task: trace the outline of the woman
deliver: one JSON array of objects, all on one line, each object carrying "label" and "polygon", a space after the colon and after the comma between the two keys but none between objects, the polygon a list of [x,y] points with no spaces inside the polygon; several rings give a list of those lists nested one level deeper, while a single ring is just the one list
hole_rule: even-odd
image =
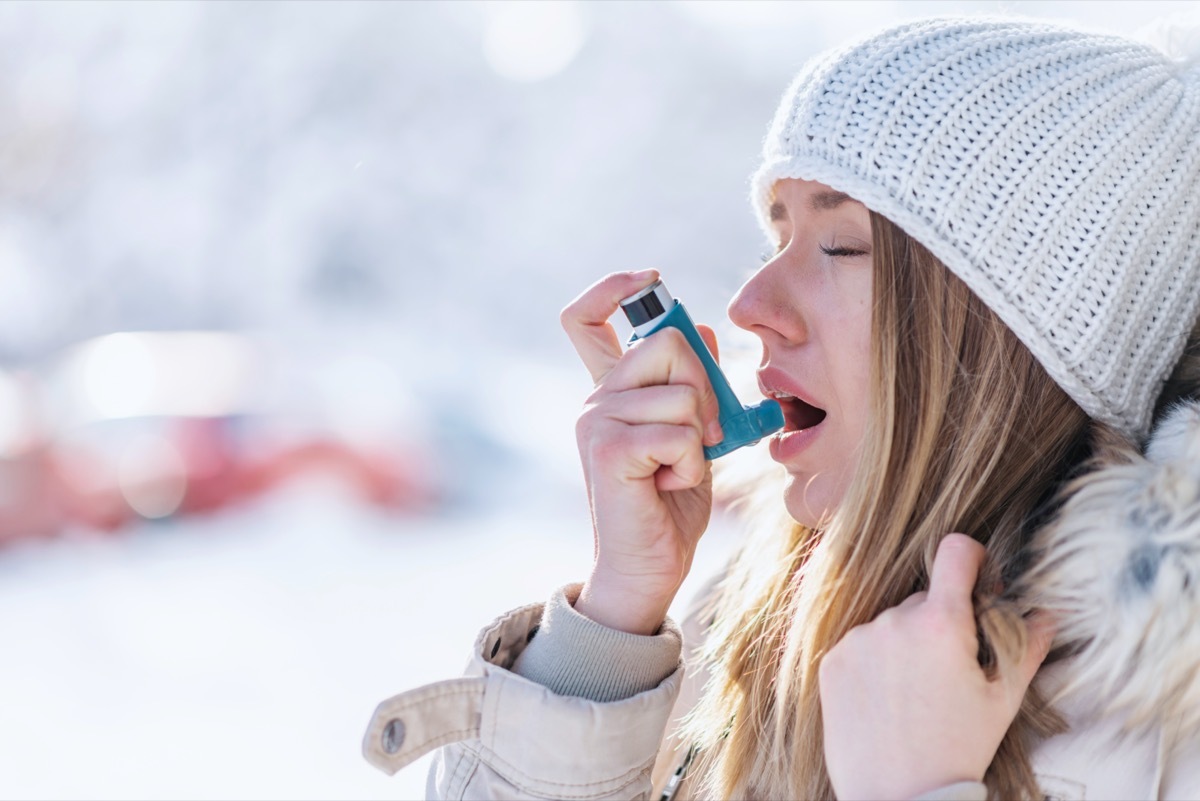
[{"label": "woman", "polygon": [[[368,758],[389,772],[444,743],[429,780],[432,797],[646,798],[667,788],[678,797],[777,798],[1200,796],[1200,755],[1183,735],[1200,705],[1200,656],[1193,656],[1193,550],[1200,549],[1200,412],[1172,401],[1196,393],[1200,359],[1200,148],[1200,77],[1142,44],[1014,20],[946,19],[902,25],[812,61],[789,88],[769,130],[752,197],[775,253],[730,303],[730,318],[762,340],[761,389],[783,403],[789,426],[769,445],[786,483],[756,505],[789,518],[779,526],[763,521],[679,629],[665,613],[687,571],[711,509],[711,480],[701,446],[719,439],[710,388],[684,341],[665,331],[622,353],[607,319],[624,297],[654,281],[655,272],[609,275],[564,310],[563,323],[597,384],[577,429],[597,537],[595,563],[587,582],[563,586],[549,601],[508,612],[481,633],[467,677],[413,690],[381,704],[364,740]],[[1146,459],[1137,449],[1157,418],[1169,414]],[[1057,626],[1059,647],[1028,691]],[[1124,737],[1120,751],[1099,747]]]}]

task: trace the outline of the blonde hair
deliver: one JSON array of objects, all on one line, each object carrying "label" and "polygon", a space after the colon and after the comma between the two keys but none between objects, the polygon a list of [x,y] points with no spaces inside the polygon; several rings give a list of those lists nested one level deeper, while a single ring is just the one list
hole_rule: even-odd
[{"label": "blonde hair", "polygon": [[[950,531],[966,532],[986,545],[988,554],[975,594],[982,663],[986,671],[1024,647],[1025,629],[1016,605],[1000,600],[995,593],[1019,566],[1024,544],[1063,476],[1087,457],[1088,417],[1047,374],[1007,327],[931,253],[883,216],[872,212],[874,293],[871,414],[854,477],[836,512],[815,531],[798,525],[765,526],[749,535],[722,584],[703,654],[713,675],[695,709],[685,718],[681,737],[701,748],[691,772],[700,798],[833,798],[824,763],[818,669],[822,657],[849,631],[925,587],[938,542]],[[1028,757],[1033,739],[1060,730],[1062,723],[1036,693],[1030,693],[984,778],[993,797],[1039,796]],[[781,489],[773,487],[769,504],[778,509]]]}]

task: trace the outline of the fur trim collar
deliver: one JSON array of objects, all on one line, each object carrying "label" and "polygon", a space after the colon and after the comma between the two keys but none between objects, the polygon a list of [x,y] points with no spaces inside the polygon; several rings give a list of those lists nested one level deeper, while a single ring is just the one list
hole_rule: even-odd
[{"label": "fur trim collar", "polygon": [[1082,698],[1101,716],[1118,715],[1129,733],[1142,733],[1161,726],[1192,732],[1200,722],[1200,401],[1175,406],[1154,430],[1144,454],[1128,441],[1111,434],[1098,444],[1096,467],[1074,481],[1058,518],[1035,537],[1035,563],[1027,576],[1022,600],[1031,606],[1055,611],[1059,627],[1056,644],[1077,652],[1069,679],[1056,696]]}]

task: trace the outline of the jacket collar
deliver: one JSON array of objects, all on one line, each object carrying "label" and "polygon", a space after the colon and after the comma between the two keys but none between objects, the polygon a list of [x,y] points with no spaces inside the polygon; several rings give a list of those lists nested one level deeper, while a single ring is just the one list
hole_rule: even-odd
[{"label": "jacket collar", "polygon": [[1056,519],[1034,537],[1035,563],[1023,582],[1022,601],[1030,607],[1052,610],[1059,626],[1055,645],[1075,652],[1073,669],[1056,694],[1060,701],[1073,697],[1101,716],[1119,715],[1127,732],[1144,733],[1162,726],[1190,732],[1200,723],[1200,401],[1176,405],[1155,429],[1144,452],[1116,434],[1105,433],[1096,445],[1097,466],[1072,483],[1069,496]]}]

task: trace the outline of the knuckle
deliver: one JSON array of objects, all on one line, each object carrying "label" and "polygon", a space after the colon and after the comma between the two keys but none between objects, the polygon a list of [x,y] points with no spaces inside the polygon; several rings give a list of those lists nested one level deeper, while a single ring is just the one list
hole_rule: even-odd
[{"label": "knuckle", "polygon": [[685,358],[687,354],[691,354],[691,347],[682,331],[673,327],[664,327],[653,335],[650,339],[658,339],[665,350],[678,359]]},{"label": "knuckle", "polygon": [[863,652],[877,651],[881,653],[889,652],[898,646],[902,649],[910,639],[905,629],[895,617],[889,617],[885,619],[878,620],[871,624],[870,634],[864,634],[856,643]]},{"label": "knuckle", "polygon": [[699,391],[693,386],[686,384],[681,384],[674,387],[673,391],[680,397],[681,401],[694,408],[697,407],[701,399]]},{"label": "knuckle", "polygon": [[590,451],[592,460],[598,464],[609,465],[619,462],[623,457],[626,451],[626,437],[618,430],[609,430],[593,437],[590,441]]},{"label": "knuckle", "polygon": [[596,385],[591,393],[585,398],[584,402],[585,410],[590,411],[602,403],[603,400],[611,393],[605,385],[605,379],[601,379]]},{"label": "knuckle", "polygon": [[861,625],[852,628],[843,635],[828,653],[835,655],[838,660],[842,659],[847,651],[855,647],[862,637],[865,626]]},{"label": "knuckle", "polygon": [[927,609],[923,619],[923,627],[929,636],[935,639],[946,639],[958,634],[959,625],[954,615],[947,609],[939,605],[934,605]]},{"label": "knuckle", "polygon": [[695,423],[702,424],[706,422],[706,402],[701,391],[689,385],[685,385],[688,407],[690,413],[693,418]]},{"label": "knuckle", "polygon": [[833,677],[837,676],[844,668],[846,650],[843,646],[845,638],[831,649],[821,658],[818,666],[818,681],[823,686],[829,684]]},{"label": "knuckle", "polygon": [[702,447],[702,437],[699,431],[693,426],[676,426],[676,436],[685,453],[691,452]]},{"label": "knuckle", "polygon": [[622,359],[626,359],[634,362],[649,358],[655,358],[659,347],[655,342],[660,337],[656,334],[648,337],[642,337],[633,341],[628,344]]},{"label": "knuckle", "polygon": [[685,458],[679,461],[678,467],[682,472],[687,482],[687,488],[692,488],[701,484],[704,480],[706,475],[704,464],[700,461],[693,458]]},{"label": "knuckle", "polygon": [[597,413],[595,405],[588,405],[576,420],[575,427],[575,431],[577,440],[582,443],[592,439],[596,423]]},{"label": "knuckle", "polygon": [[564,329],[569,328],[575,316],[575,301],[567,305],[560,310],[559,317],[560,324]]},{"label": "knuckle", "polygon": [[681,345],[687,346],[686,338],[681,330],[672,326],[665,326],[656,332],[656,336],[660,338],[665,342],[671,343],[671,347],[677,347]]},{"label": "knuckle", "polygon": [[695,390],[687,385],[665,385],[658,388],[665,405],[669,407],[671,415],[675,422],[681,423],[686,422],[690,423],[698,407]]},{"label": "knuckle", "polygon": [[[869,625],[879,629],[889,630],[898,626],[898,611],[896,607],[890,607],[877,615]],[[859,629],[865,628],[865,626],[860,626]]]},{"label": "knuckle", "polygon": [[825,689],[829,684],[832,675],[835,669],[832,660],[835,652],[830,651],[821,659],[818,665],[818,682],[819,688]]},{"label": "knuckle", "polygon": [[953,621],[952,610],[944,603],[934,603],[926,606],[924,610],[925,614],[925,624],[930,627],[937,628],[943,628],[951,626]]},{"label": "knuckle", "polygon": [[825,685],[836,676],[844,674],[848,663],[851,659],[850,652],[857,640],[850,639],[855,630],[851,630],[821,658],[821,662],[817,666],[817,680]]}]

